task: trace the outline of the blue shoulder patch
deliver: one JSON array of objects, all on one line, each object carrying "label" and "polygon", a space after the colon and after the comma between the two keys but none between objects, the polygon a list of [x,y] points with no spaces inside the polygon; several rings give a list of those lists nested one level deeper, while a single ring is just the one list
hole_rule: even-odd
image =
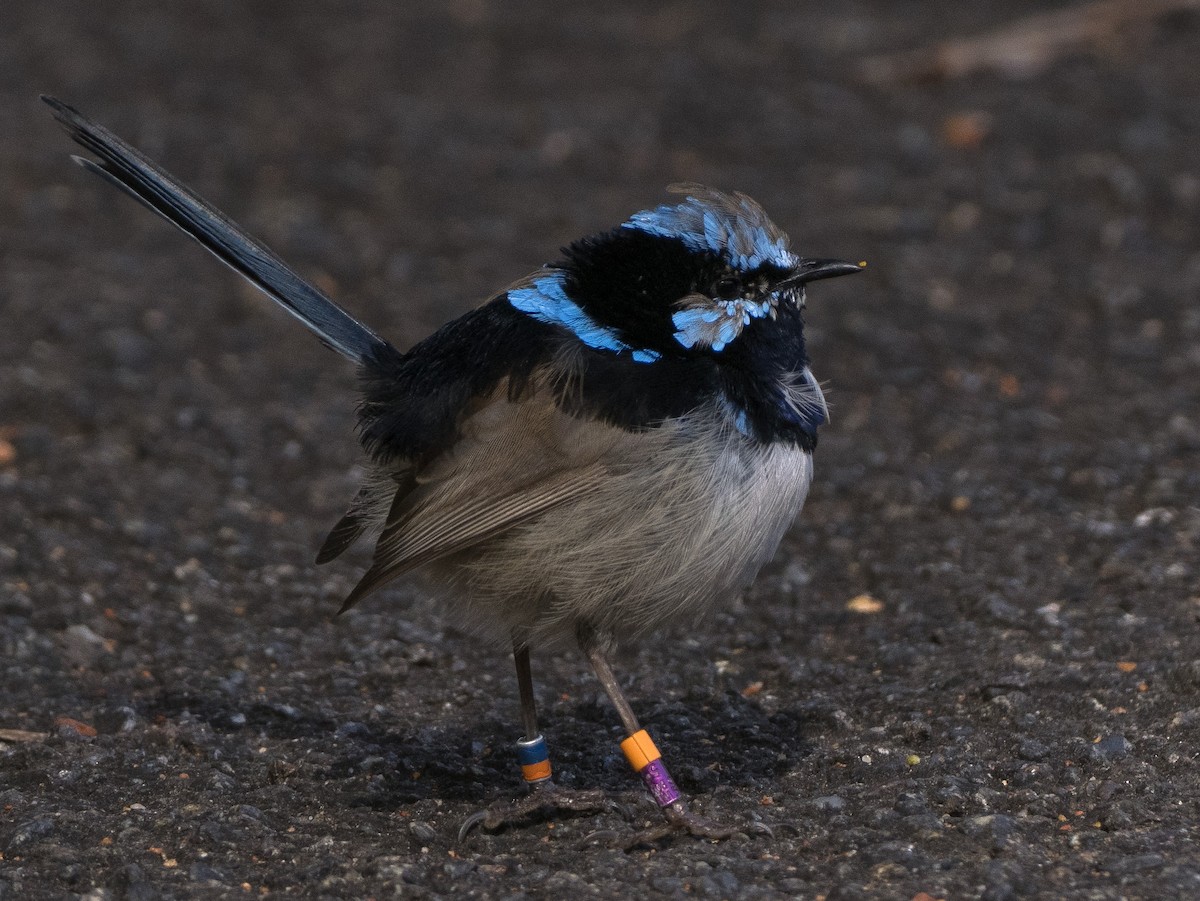
[{"label": "blue shoulder patch", "polygon": [[630,352],[633,360],[640,363],[650,363],[660,359],[660,354],[652,350],[632,348],[621,340],[613,329],[597,323],[577,304],[566,293],[561,274],[556,273],[534,278],[528,286],[510,290],[507,295],[512,306],[540,321],[561,326],[569,330],[586,346],[615,353]]}]

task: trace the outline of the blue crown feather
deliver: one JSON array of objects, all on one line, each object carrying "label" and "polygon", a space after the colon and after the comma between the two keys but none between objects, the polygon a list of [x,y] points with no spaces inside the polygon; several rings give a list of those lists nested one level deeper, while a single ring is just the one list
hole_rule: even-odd
[{"label": "blue crown feather", "polygon": [[727,194],[698,185],[672,186],[671,190],[688,194],[685,201],[675,205],[663,205],[634,214],[622,226],[662,237],[682,240],[690,249],[725,255],[736,268],[750,272],[765,263],[786,269],[796,266],[799,260],[788,248],[788,238],[771,221],[765,212],[754,200],[743,194]]}]

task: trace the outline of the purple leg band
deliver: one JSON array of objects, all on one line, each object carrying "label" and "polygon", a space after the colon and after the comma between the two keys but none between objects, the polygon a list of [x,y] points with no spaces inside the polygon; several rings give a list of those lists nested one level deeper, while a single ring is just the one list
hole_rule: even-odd
[{"label": "purple leg band", "polygon": [[651,762],[644,767],[640,773],[645,785],[660,807],[666,807],[680,799],[681,793],[671,778],[662,760],[658,759]]}]

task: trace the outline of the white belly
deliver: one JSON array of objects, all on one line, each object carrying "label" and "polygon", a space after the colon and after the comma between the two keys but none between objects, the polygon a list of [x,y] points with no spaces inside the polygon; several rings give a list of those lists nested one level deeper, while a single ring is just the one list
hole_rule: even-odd
[{"label": "white belly", "polygon": [[548,512],[435,567],[431,575],[454,586],[453,602],[467,622],[505,642],[520,634],[533,646],[572,636],[580,621],[619,637],[644,632],[680,614],[695,614],[745,588],[772,555],[805,499],[813,475],[811,454],[784,444],[760,445],[729,429],[699,428],[684,423],[631,435],[610,458],[611,476],[599,490]]}]

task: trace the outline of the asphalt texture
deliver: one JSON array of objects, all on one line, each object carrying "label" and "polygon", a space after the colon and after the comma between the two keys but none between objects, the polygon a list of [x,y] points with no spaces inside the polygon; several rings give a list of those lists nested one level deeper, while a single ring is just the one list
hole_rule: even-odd
[{"label": "asphalt texture", "polygon": [[[1200,13],[1175,12],[1058,57],[1041,73],[972,72],[940,81],[862,80],[863,59],[995,29],[1045,8],[1042,3],[616,4],[601,10],[522,2],[249,4],[54,1],[5,3],[0,23],[0,898],[445,897],[1159,898],[1200,897],[1200,470]],[[809,291],[811,357],[832,404],[807,508],[747,597],[622,651],[615,665],[680,785],[705,814],[745,829],[723,844],[680,838],[625,852],[618,845],[657,816],[618,754],[619,723],[577,653],[537,654],[533,663],[554,763],[563,785],[611,790],[620,808],[455,840],[469,813],[518,792],[516,686],[507,656],[448,623],[416,583],[402,582],[337,620],[332,615],[368,561],[366,550],[317,569],[313,553],[358,484],[353,372],[187,240],[67,160],[71,148],[37,93],[56,94],[141,146],[402,348],[554,256],[561,245],[663,200],[667,183],[692,180],[756,196],[804,254],[868,260],[868,271]]]}]

